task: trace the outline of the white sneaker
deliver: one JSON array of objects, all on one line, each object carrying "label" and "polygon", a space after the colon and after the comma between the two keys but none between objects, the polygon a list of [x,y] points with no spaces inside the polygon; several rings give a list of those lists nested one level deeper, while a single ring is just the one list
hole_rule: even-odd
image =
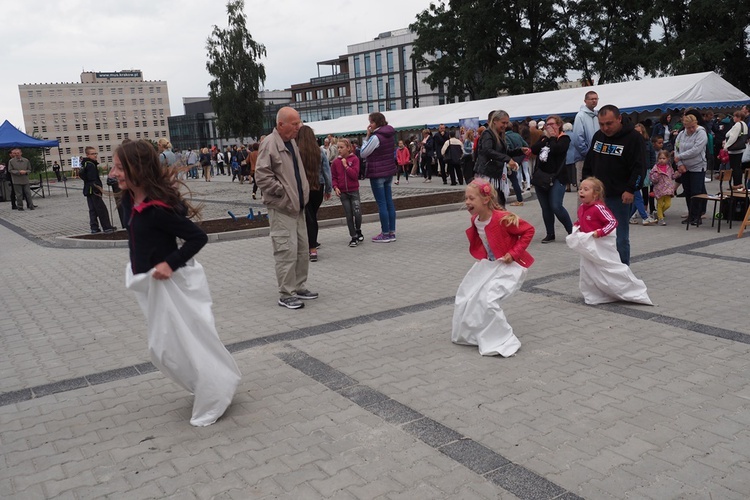
[{"label": "white sneaker", "polygon": [[637,216],[634,215],[634,216],[630,218],[629,223],[632,224],[637,224],[638,222]]},{"label": "white sneaker", "polygon": [[644,219],[642,224],[645,226],[655,224],[657,221],[651,217],[646,218],[648,219]]}]

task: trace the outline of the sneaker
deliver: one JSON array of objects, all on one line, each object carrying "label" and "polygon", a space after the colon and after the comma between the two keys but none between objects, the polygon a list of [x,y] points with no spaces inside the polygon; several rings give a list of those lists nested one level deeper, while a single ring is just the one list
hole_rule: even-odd
[{"label": "sneaker", "polygon": [[389,235],[385,235],[381,233],[376,236],[372,238],[372,242],[375,243],[389,243],[392,241]]},{"label": "sneaker", "polygon": [[651,213],[651,218],[656,219],[658,219],[658,212],[655,210],[654,209]]},{"label": "sneaker", "polygon": [[351,239],[348,246],[351,247],[356,247],[358,246],[358,242],[356,237],[355,237]]},{"label": "sneaker", "polygon": [[312,262],[317,262],[318,260],[318,256],[317,251],[313,250],[309,252],[309,260]]},{"label": "sneaker", "polygon": [[510,206],[524,206],[524,202],[521,202],[518,201],[510,203]]},{"label": "sneaker", "polygon": [[280,298],[278,301],[279,306],[286,307],[290,309],[298,309],[304,307],[304,303],[300,301],[297,297],[293,296],[288,296],[290,297]]},{"label": "sneaker", "polygon": [[112,228],[105,229],[103,232],[106,234],[111,234],[116,232],[116,228],[112,227]]},{"label": "sneaker", "polygon": [[396,236],[395,232],[392,232],[388,234],[388,238],[389,237],[391,241],[395,242],[396,240]]},{"label": "sneaker", "polygon": [[636,217],[635,215],[631,217],[629,221],[630,224],[637,224],[638,222],[637,215]]},{"label": "sneaker", "polygon": [[643,220],[642,224],[645,226],[652,225],[656,223],[656,220],[649,216],[648,218]]},{"label": "sneaker", "polygon": [[662,226],[666,226],[667,224],[665,219],[659,219],[659,224]]},{"label": "sneaker", "polygon": [[548,243],[555,241],[555,236],[551,236],[549,235],[547,236],[541,240],[541,243],[545,244]]},{"label": "sneaker", "polygon": [[358,242],[363,242],[365,238],[364,237],[361,231],[358,231],[357,234],[356,238]]},{"label": "sneaker", "polygon": [[93,228],[90,232],[90,234],[97,234],[102,232],[100,231],[102,230],[98,229],[93,230]]},{"label": "sneaker", "polygon": [[319,298],[319,294],[315,292],[312,292],[306,289],[305,289],[295,292],[295,296],[299,299],[306,300],[311,300]]}]

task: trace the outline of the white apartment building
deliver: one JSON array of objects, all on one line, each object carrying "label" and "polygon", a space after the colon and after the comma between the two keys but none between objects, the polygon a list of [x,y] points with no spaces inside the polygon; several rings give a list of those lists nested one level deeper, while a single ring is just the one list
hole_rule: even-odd
[{"label": "white apartment building", "polygon": [[[141,70],[126,70],[115,72],[83,72],[79,83],[21,84],[19,89],[26,133],[39,136],[47,140],[58,139],[64,166],[70,168],[72,156],[83,156],[85,147],[90,146],[98,148],[100,163],[111,164],[113,151],[125,138],[154,140],[169,136],[167,119],[170,115],[167,81],[144,81]],[[58,158],[57,151],[50,151],[47,157],[48,165]]]},{"label": "white apartment building", "polygon": [[417,70],[412,58],[413,44],[417,37],[415,33],[406,28],[383,33],[371,41],[350,45],[347,48],[352,114],[363,114],[371,112],[432,106],[447,103],[442,85],[433,90],[422,80],[429,75],[429,70]]}]

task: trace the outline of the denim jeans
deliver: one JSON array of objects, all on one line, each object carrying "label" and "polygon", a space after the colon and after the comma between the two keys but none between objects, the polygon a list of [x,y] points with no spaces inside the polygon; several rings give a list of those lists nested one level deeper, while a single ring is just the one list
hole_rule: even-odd
[{"label": "denim jeans", "polygon": [[565,186],[561,184],[557,179],[549,190],[536,189],[536,195],[542,209],[542,215],[546,231],[546,236],[555,236],[555,216],[561,222],[568,234],[572,233],[572,222],[568,212],[564,207],[562,202],[565,192]]},{"label": "denim jeans", "polygon": [[641,190],[637,190],[634,194],[634,202],[630,211],[631,217],[637,212],[644,221],[650,216],[647,212],[645,208],[644,202]]},{"label": "denim jeans", "polygon": [[605,197],[605,203],[617,220],[618,225],[616,231],[616,245],[622,263],[629,265],[630,257],[629,228],[629,220],[631,208],[631,204],[624,204],[620,196],[616,197]]},{"label": "denim jeans", "polygon": [[361,230],[362,217],[359,191],[352,192],[340,192],[340,200],[344,210],[350,237],[355,238]]},{"label": "denim jeans", "polygon": [[370,181],[372,192],[378,206],[382,234],[386,235],[390,233],[395,233],[396,223],[396,216],[395,207],[393,201],[391,188],[393,176],[378,178],[371,178]]}]

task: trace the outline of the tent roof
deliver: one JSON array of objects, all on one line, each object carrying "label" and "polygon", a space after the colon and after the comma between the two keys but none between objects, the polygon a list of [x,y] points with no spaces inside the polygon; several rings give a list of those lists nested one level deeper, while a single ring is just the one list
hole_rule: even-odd
[{"label": "tent roof", "polygon": [[59,141],[55,140],[39,140],[20,131],[7,120],[0,126],[0,148],[17,148],[26,147],[30,148],[51,147],[59,147]]},{"label": "tent roof", "polygon": [[[457,126],[462,118],[478,118],[482,122],[492,110],[502,109],[508,112],[512,120],[520,120],[529,117],[537,119],[553,114],[564,116],[574,116],[582,105],[585,92],[594,90],[599,94],[599,105],[614,104],[624,113],[695,107],[700,108],[736,107],[750,102],[750,97],[713,72],[705,72],[678,76],[648,79],[530,94],[509,96],[466,102],[385,112],[388,123],[397,129],[409,129],[432,128],[441,123],[451,126]],[[364,133],[368,122],[367,115],[357,115],[306,123],[319,135],[331,134],[340,135]]]}]

